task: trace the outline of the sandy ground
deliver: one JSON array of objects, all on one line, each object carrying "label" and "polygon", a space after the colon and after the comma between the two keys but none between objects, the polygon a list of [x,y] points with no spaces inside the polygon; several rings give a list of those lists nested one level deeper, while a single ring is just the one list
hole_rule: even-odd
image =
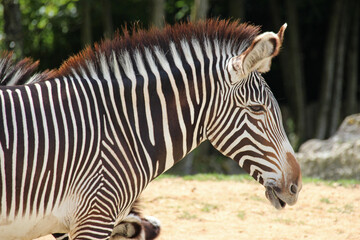
[{"label": "sandy ground", "polygon": [[145,214],[156,216],[162,223],[162,231],[159,240],[213,240],[246,239],[286,239],[335,240],[339,239],[360,240],[360,185],[344,187],[335,184],[331,186],[321,183],[310,183],[304,184],[297,205],[287,207],[281,211],[275,210],[264,196],[264,188],[254,181],[186,181],[179,178],[165,178],[151,183],[142,195]]}]

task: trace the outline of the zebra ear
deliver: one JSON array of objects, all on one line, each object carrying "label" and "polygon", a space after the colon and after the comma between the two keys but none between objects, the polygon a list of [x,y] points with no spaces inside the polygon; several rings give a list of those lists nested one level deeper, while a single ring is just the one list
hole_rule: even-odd
[{"label": "zebra ear", "polygon": [[284,32],[287,26],[286,22],[280,29],[278,33],[276,34],[272,32],[266,32],[259,35],[255,38],[250,46],[242,53],[238,56],[233,57],[230,62],[230,66],[231,65],[236,74],[236,79],[232,79],[232,84],[242,79],[247,77],[251,72],[256,71],[263,73],[270,70],[271,62],[272,58],[278,55],[280,49],[283,41]]}]

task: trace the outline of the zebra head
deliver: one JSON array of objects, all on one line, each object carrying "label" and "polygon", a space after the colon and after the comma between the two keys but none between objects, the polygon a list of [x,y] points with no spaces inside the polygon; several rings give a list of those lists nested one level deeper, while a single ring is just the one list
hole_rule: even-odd
[{"label": "zebra head", "polygon": [[228,59],[226,67],[225,83],[219,84],[219,97],[214,119],[208,132],[208,138],[215,148],[227,156],[233,159],[255,179],[266,187],[265,194],[275,208],[280,209],[287,204],[292,205],[296,203],[298,194],[302,187],[300,167],[294,156],[294,152],[284,131],[280,109],[276,100],[261,74],[269,70],[272,58],[277,55],[282,43],[286,23],[280,30],[278,34],[271,32],[266,32],[254,38],[250,46],[239,55]]}]

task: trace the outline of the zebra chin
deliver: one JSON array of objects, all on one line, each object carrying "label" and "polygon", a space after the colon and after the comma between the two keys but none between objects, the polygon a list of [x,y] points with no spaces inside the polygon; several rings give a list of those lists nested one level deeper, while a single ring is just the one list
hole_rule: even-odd
[{"label": "zebra chin", "polygon": [[287,187],[283,189],[282,187],[277,185],[274,181],[271,180],[266,182],[265,183],[264,185],[266,190],[265,192],[265,196],[276,209],[284,209],[287,204],[290,205],[294,205],[297,201],[299,191],[294,189],[296,185],[295,184],[291,184],[291,186],[289,190],[287,190]]},{"label": "zebra chin", "polygon": [[265,195],[267,198],[276,209],[281,209],[285,208],[286,204],[286,202],[284,201],[279,197],[278,196],[272,187],[266,187]]}]

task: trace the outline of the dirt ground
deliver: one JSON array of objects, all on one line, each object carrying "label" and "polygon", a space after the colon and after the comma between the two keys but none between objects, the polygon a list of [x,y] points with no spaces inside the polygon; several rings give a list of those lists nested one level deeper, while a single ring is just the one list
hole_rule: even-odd
[{"label": "dirt ground", "polygon": [[159,240],[196,240],[269,239],[285,240],[289,239],[332,240],[360,240],[360,185],[343,187],[336,184],[331,185],[320,183],[304,183],[297,205],[287,207],[280,211],[273,208],[265,197],[263,187],[254,181],[246,180],[242,182],[234,181],[191,181],[178,178],[164,178],[151,183],[142,195],[145,214],[156,216],[162,223],[162,230]]}]

